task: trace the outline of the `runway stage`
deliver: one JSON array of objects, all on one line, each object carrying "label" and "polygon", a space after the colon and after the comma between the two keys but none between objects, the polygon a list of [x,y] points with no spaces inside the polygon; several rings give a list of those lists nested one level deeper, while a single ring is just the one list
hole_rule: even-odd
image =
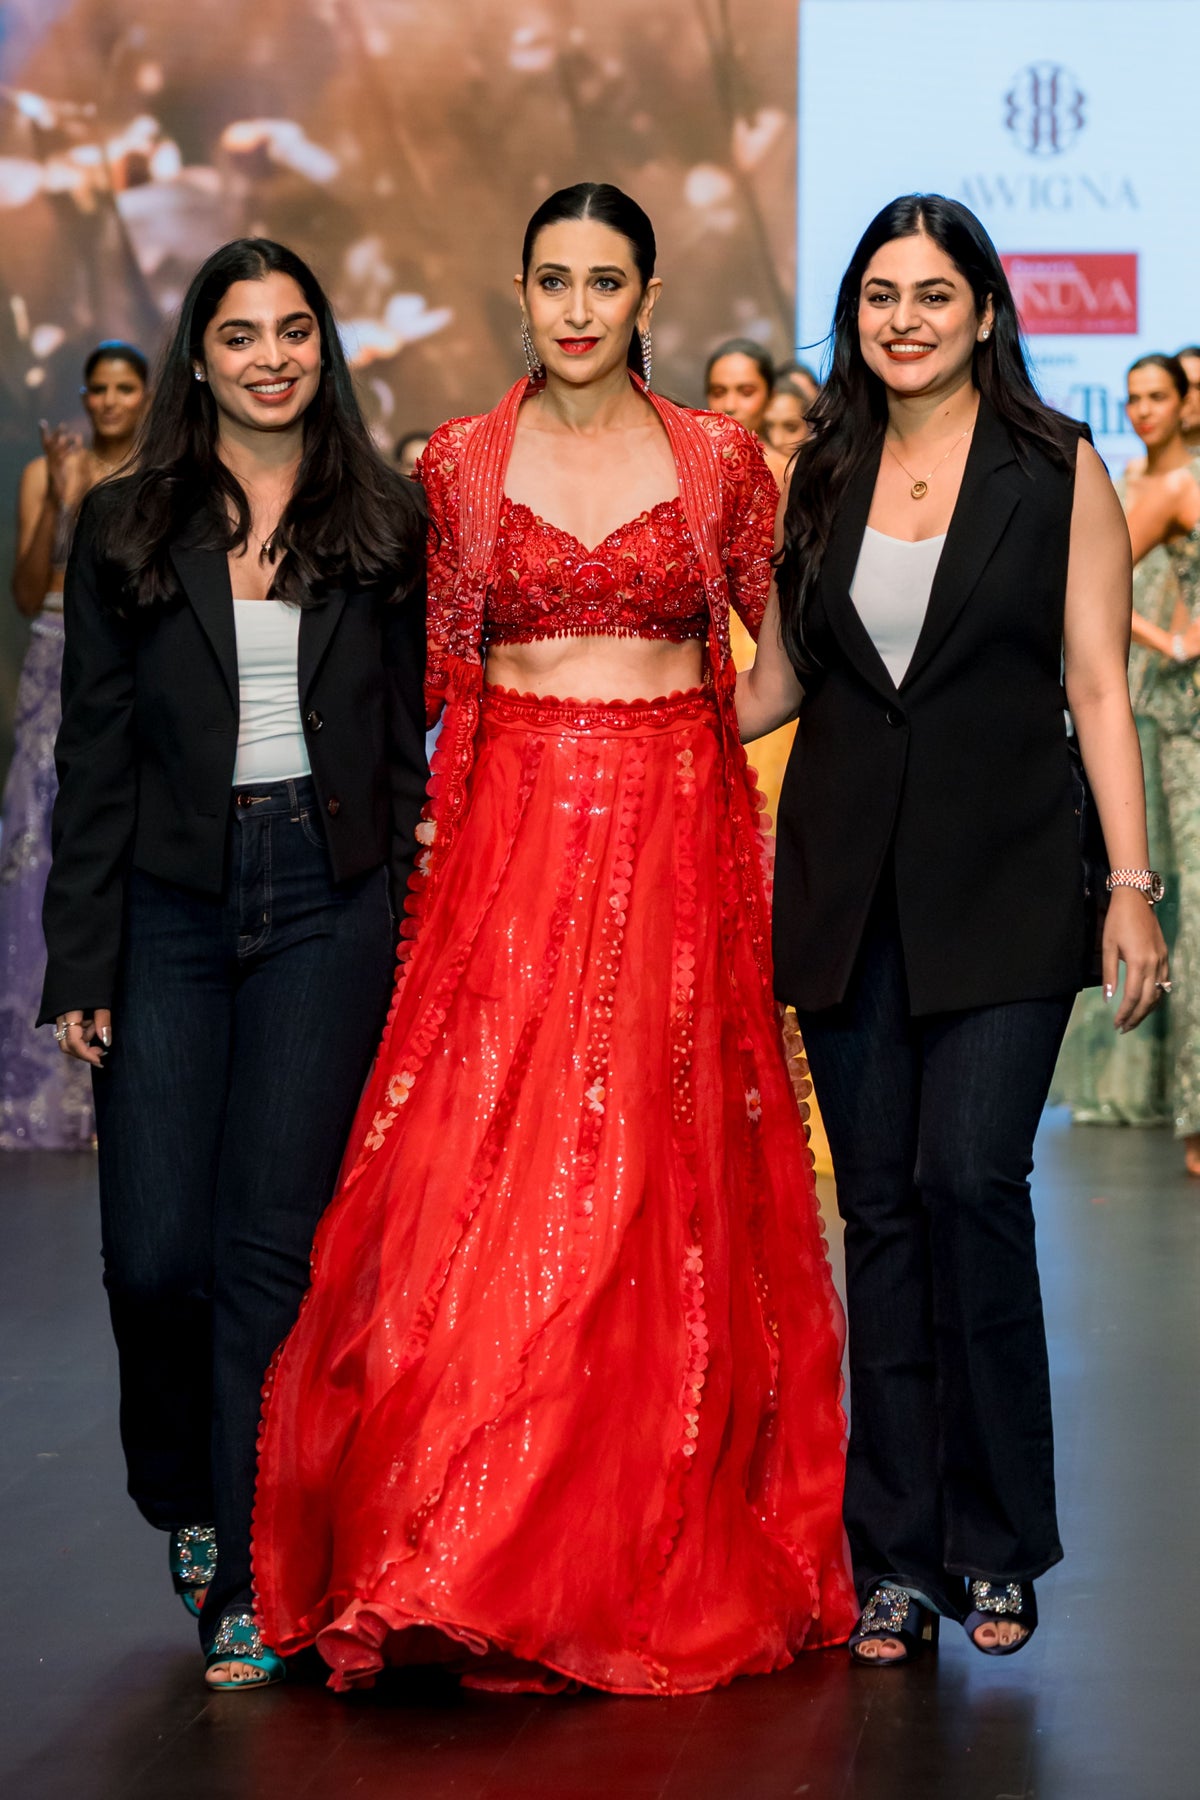
[{"label": "runway stage", "polygon": [[335,1700],[314,1678],[262,1693],[208,1698],[201,1686],[194,1630],[168,1588],[164,1540],[144,1527],[125,1498],[117,1445],[115,1368],[100,1283],[91,1159],[9,1154],[0,1165],[0,1794],[24,1800],[611,1800],[1194,1800],[1200,1789],[1197,1749],[1200,1565],[1189,1530],[1200,1511],[1200,1186],[1181,1175],[1179,1151],[1162,1132],[1070,1130],[1056,1112],[1041,1132],[1036,1198],[1055,1390],[1064,1563],[1040,1585],[1043,1628],[1027,1652],[1003,1662],[978,1657],[957,1630],[945,1636],[940,1661],[886,1673],[854,1669],[840,1651],[803,1657],[792,1670],[694,1699],[508,1698],[463,1694],[440,1679],[397,1677],[371,1695]]}]

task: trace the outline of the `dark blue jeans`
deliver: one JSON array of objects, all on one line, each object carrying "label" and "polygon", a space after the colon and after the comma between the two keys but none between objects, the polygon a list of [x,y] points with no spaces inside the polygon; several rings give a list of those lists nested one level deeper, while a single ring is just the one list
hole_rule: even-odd
[{"label": "dark blue jeans", "polygon": [[871,918],[848,994],[837,1008],[799,1016],[814,1084],[832,1153],[845,1235],[851,1414],[845,1516],[860,1598],[883,1578],[922,1592],[951,1617],[961,1613],[965,1576],[1032,1580],[1062,1557],[1056,1520],[1049,1376],[1029,1185],[1035,1133],[1074,996],[1018,1002],[919,1018],[911,1017],[892,885],[886,881]]},{"label": "dark blue jeans", "polygon": [[114,1046],[95,1082],[105,1278],[120,1364],[121,1426],[131,1494],[147,1520],[159,1527],[215,1521],[219,1569],[200,1628],[207,1643],[223,1607],[249,1601],[249,1544],[261,1386],[268,1361],[293,1322],[307,1284],[314,1227],[331,1195],[356,1103],[382,1030],[391,988],[395,938],[383,869],[343,886],[333,883],[310,779],[240,790],[231,807],[225,893],[214,900],[133,871],[130,882],[122,966],[113,1013]]}]

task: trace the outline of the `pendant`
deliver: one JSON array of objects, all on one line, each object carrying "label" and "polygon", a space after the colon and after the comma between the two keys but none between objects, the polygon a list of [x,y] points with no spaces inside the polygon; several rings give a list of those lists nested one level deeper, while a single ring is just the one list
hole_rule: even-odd
[{"label": "pendant", "polygon": [[910,490],[911,497],[915,500],[920,500],[928,493],[928,483],[923,480],[917,480],[913,484]]}]

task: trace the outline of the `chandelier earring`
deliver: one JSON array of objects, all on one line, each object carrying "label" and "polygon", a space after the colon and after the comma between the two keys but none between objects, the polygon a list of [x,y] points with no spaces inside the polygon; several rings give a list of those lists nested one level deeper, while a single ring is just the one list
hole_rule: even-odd
[{"label": "chandelier earring", "polygon": [[544,368],[537,355],[527,319],[523,317],[521,328],[522,345],[526,362],[529,377],[532,381],[539,379],[544,373]]},{"label": "chandelier earring", "polygon": [[652,350],[651,329],[647,327],[639,332],[644,381],[647,388],[651,387],[652,365]]}]

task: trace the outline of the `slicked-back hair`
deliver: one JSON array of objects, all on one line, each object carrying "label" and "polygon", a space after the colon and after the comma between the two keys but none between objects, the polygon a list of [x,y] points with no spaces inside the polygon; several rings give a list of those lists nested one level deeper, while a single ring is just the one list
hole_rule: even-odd
[{"label": "slicked-back hair", "polygon": [[[625,238],[630,244],[643,291],[655,273],[657,249],[654,229],[648,216],[638,203],[616,186],[608,183],[580,182],[551,194],[535,211],[527,224],[522,247],[522,280],[528,282],[536,239],[542,230],[556,223],[590,219],[606,226]],[[627,356],[628,365],[641,374],[643,362],[641,347],[636,329],[631,338]]]},{"label": "slicked-back hair", "polygon": [[747,338],[731,338],[718,345],[709,355],[705,363],[704,384],[706,397],[713,369],[720,360],[730,355],[742,355],[754,363],[769,393],[773,391],[777,378],[777,372],[769,351],[755,340]]},{"label": "slicked-back hair", "polygon": [[[1187,398],[1190,386],[1187,374],[1179,357],[1162,352],[1150,352],[1139,357],[1131,364],[1126,372],[1126,378],[1142,368],[1156,367],[1165,372],[1182,400]],[[1179,354],[1189,353],[1185,351]]]}]

